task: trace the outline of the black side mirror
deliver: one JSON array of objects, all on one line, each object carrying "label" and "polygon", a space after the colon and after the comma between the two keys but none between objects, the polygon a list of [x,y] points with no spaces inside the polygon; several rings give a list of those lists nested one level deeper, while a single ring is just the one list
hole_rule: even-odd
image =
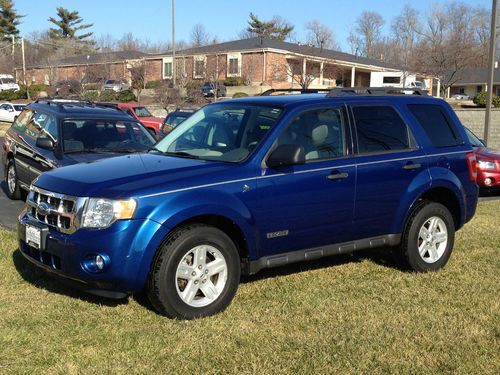
[{"label": "black side mirror", "polygon": [[298,165],[305,164],[305,152],[304,147],[296,144],[284,144],[278,146],[269,156],[267,160],[267,165],[271,168],[276,168],[285,166]]},{"label": "black side mirror", "polygon": [[54,145],[53,140],[47,137],[41,137],[36,139],[36,145],[37,147],[49,150],[53,150],[54,149]]}]

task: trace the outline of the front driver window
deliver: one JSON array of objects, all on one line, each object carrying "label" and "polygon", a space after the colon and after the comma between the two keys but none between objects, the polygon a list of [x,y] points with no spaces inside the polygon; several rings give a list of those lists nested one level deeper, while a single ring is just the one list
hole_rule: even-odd
[{"label": "front driver window", "polygon": [[345,138],[344,133],[345,115],[345,111],[343,107],[319,109],[304,112],[295,117],[278,139],[278,145],[289,144],[299,145],[304,147],[306,161],[311,161],[329,159],[340,157],[345,155]]}]

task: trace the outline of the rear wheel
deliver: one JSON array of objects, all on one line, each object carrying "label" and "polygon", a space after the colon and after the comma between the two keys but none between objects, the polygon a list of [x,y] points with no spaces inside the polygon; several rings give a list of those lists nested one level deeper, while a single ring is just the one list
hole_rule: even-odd
[{"label": "rear wheel", "polygon": [[7,196],[13,200],[17,200],[21,198],[21,190],[19,185],[19,181],[17,175],[17,171],[14,160],[10,160],[8,163],[7,172]]},{"label": "rear wheel", "polygon": [[447,208],[441,204],[434,202],[424,202],[416,208],[409,221],[404,234],[402,244],[404,256],[409,266],[414,270],[420,272],[434,271],[444,267],[451,255],[454,243],[455,233],[455,229],[453,217]]},{"label": "rear wheel", "polygon": [[161,313],[173,318],[190,319],[212,315],[224,310],[230,303],[236,292],[240,277],[240,264],[238,252],[232,240],[223,232],[216,228],[200,224],[183,227],[173,232],[167,240],[158,251],[151,269],[148,284],[148,296],[154,307]]}]

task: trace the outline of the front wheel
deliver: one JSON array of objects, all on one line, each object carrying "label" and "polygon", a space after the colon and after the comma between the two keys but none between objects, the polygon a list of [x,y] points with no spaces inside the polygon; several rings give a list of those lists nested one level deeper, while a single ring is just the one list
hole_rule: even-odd
[{"label": "front wheel", "polygon": [[223,232],[216,228],[199,224],[182,227],[174,231],[160,248],[153,262],[148,281],[148,296],[155,309],[167,316],[180,319],[190,319],[213,315],[223,310],[229,305],[235,294],[239,283],[240,275],[240,261],[238,252],[232,240]]},{"label": "front wheel", "polygon": [[8,164],[7,171],[7,196],[13,200],[17,200],[21,198],[21,191],[18,180],[17,171],[14,160],[10,160]]},{"label": "front wheel", "polygon": [[410,218],[403,237],[402,247],[405,258],[408,264],[414,271],[421,272],[435,271],[445,266],[449,259],[453,248],[455,236],[455,229],[453,217],[447,208],[441,204],[433,202],[423,202],[415,210]]}]

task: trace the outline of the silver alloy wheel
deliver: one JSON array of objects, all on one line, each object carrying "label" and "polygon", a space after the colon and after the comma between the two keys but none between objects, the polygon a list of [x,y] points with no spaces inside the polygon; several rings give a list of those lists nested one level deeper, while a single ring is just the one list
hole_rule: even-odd
[{"label": "silver alloy wheel", "polygon": [[188,251],[183,257],[176,270],[176,289],[179,296],[183,302],[192,307],[204,307],[214,302],[221,294],[227,282],[227,263],[224,257],[220,251],[211,245],[200,245]]},{"label": "silver alloy wheel", "polygon": [[9,167],[7,177],[7,182],[10,195],[11,193],[12,195],[15,191],[16,187],[16,174],[15,169],[13,164],[12,163]]},{"label": "silver alloy wheel", "polygon": [[446,249],[448,242],[448,231],[444,220],[437,216],[433,216],[427,219],[420,229],[418,237],[418,249],[420,256],[425,263],[434,263],[442,257]]}]

